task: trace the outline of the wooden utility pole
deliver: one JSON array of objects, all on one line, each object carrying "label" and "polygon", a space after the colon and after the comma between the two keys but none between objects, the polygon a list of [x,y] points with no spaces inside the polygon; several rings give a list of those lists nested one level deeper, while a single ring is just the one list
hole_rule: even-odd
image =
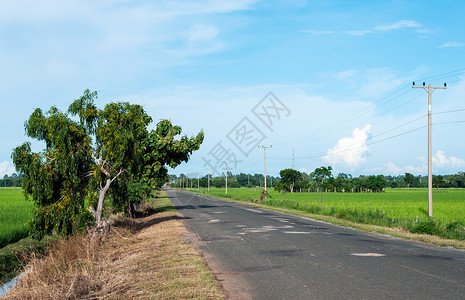
[{"label": "wooden utility pole", "polygon": [[228,176],[228,168],[227,161],[225,161],[226,170],[225,177],[225,193],[227,196],[228,190],[227,182]]},{"label": "wooden utility pole", "polygon": [[267,181],[266,168],[266,150],[267,148],[271,148],[272,146],[273,145],[267,146],[265,146],[261,145],[263,146],[258,146],[259,148],[263,148],[264,150],[264,183],[265,193],[267,190],[267,186],[266,179]]},{"label": "wooden utility pole", "polygon": [[437,89],[446,89],[447,87],[446,83],[441,87],[433,87],[430,83],[427,88],[424,81],[422,86],[416,86],[414,81],[412,88],[422,88],[428,91],[428,96],[428,215],[431,217],[433,214],[432,186],[432,92]]}]

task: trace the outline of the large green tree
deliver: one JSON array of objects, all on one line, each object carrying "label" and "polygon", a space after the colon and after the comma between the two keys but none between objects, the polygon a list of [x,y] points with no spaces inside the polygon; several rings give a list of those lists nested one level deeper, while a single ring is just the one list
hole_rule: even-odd
[{"label": "large green tree", "polygon": [[[74,233],[76,227],[80,228],[93,217],[98,228],[104,225],[102,215],[106,196],[111,195],[116,207],[132,208],[132,202],[136,201],[134,196],[145,192],[147,187],[160,187],[168,179],[166,166],[174,167],[188,160],[192,152],[199,149],[204,137],[203,132],[191,138],[185,136],[175,139],[181,132],[181,127],[172,125],[167,119],[159,122],[155,130],[150,131],[147,129],[152,119],[141,106],[125,102],[108,104],[102,109],[97,108],[94,102],[97,98],[97,93],[86,90],[83,96],[72,103],[66,113],[60,112],[53,106],[45,116],[39,108],[34,112],[26,123],[26,135],[45,142],[46,147],[42,152],[33,153],[28,142],[16,148],[12,156],[17,169],[24,174],[23,185],[26,194],[31,195],[37,205],[33,223],[36,232],[41,234],[50,233],[55,230],[64,234]],[[70,118],[68,114],[79,117],[78,121]],[[89,206],[84,208],[85,198]]]},{"label": "large green tree", "polygon": [[282,188],[293,193],[296,183],[300,181],[302,177],[302,175],[299,171],[292,169],[284,169],[280,171],[280,175],[281,179],[280,181],[282,184]]},{"label": "large green tree", "polygon": [[437,190],[437,192],[439,192],[439,188],[443,186],[445,182],[444,177],[445,176],[439,175],[432,177],[432,185],[436,186]]},{"label": "large green tree", "polygon": [[415,178],[413,174],[409,173],[405,173],[404,177],[404,181],[407,185],[409,191],[410,185],[411,185],[415,182]]},{"label": "large green tree", "polygon": [[310,177],[314,178],[317,183],[321,183],[322,186],[326,178],[330,178],[332,175],[332,167],[330,166],[326,167],[322,166],[323,167],[316,168],[310,175]]},{"label": "large green tree", "polygon": [[91,156],[93,160],[92,169],[93,169],[91,182],[98,191],[98,200],[92,202],[88,209],[92,212],[98,227],[103,225],[102,216],[105,198],[112,185],[118,178],[118,182],[114,184],[115,188],[110,191],[117,207],[125,207],[124,202],[128,197],[128,184],[138,178],[143,166],[143,144],[148,135],[147,127],[152,120],[140,105],[130,104],[126,102],[108,104],[102,109],[97,108],[94,101],[97,97],[97,93],[86,90],[83,96],[72,103],[69,108],[70,114],[79,116],[81,125],[86,129],[86,133],[94,140]]},{"label": "large green tree", "polygon": [[131,213],[134,198],[129,197],[128,193],[135,190],[133,184],[140,184],[154,188],[159,187],[168,180],[167,165],[173,168],[177,167],[180,163],[188,161],[192,152],[198,150],[205,136],[202,131],[194,137],[183,136],[179,139],[175,138],[183,132],[180,126],[173,126],[169,120],[162,120],[157,124],[156,129],[149,132],[147,128],[152,119],[141,106],[124,102],[107,104],[103,110],[98,110],[93,101],[98,97],[96,92],[91,93],[88,89],[81,98],[77,100],[70,106],[69,111],[74,115],[78,115],[90,135],[94,135],[95,141],[94,152],[92,156],[94,160],[94,177],[99,193],[97,205],[97,209],[91,206],[89,208],[96,220],[98,226],[102,224],[102,215],[105,197],[113,182],[117,180],[115,189],[109,190],[114,200],[120,208],[126,206]]},{"label": "large green tree", "polygon": [[30,143],[28,142],[14,149],[12,156],[16,169],[24,175],[22,185],[26,195],[30,195],[36,206],[32,223],[31,223],[34,236],[41,237],[54,231],[66,235],[72,234],[86,225],[90,218],[84,207],[85,197],[88,193],[89,173],[92,169],[92,156],[91,140],[83,126],[69,118],[66,113],[59,111],[56,107],[52,107],[45,115],[41,109],[36,109],[25,123],[26,136],[45,142],[45,149],[37,153],[32,152]]}]

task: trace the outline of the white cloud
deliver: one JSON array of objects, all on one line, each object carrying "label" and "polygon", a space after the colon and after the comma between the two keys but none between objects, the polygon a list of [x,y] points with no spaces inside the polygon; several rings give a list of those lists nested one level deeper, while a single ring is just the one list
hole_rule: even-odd
[{"label": "white cloud", "polygon": [[24,22],[49,22],[55,20],[64,20],[71,17],[74,18],[86,19],[93,18],[95,14],[105,12],[106,15],[122,12],[129,13],[129,17],[134,16],[134,12],[139,12],[139,16],[144,18],[151,16],[157,19],[174,17],[178,16],[223,13],[250,9],[257,0],[239,0],[235,1],[223,0],[172,1],[154,1],[148,4],[142,4],[134,8],[125,1],[103,1],[99,2],[95,1],[80,1],[72,0],[68,1],[52,0],[39,1],[21,0],[14,1],[0,1],[0,22],[12,21],[11,20]]},{"label": "white cloud", "polygon": [[391,162],[388,163],[383,165],[383,166],[384,167],[372,169],[378,173],[386,175],[402,175],[408,172],[416,175],[425,174],[427,171],[427,167],[426,165],[418,166],[420,167],[410,166],[400,167]]},{"label": "white cloud", "polygon": [[[452,156],[447,157],[444,151],[440,150],[434,154],[432,158],[433,168],[433,174],[452,174],[456,172],[465,167],[465,160]],[[418,166],[414,166],[410,165],[402,167],[400,167],[391,162],[385,164],[381,167],[372,169],[369,171],[374,171],[382,174],[401,175],[408,172],[417,175],[426,175],[428,171],[427,163],[425,157],[419,157],[418,160],[421,164]]]},{"label": "white cloud", "polygon": [[461,47],[465,46],[465,43],[453,42],[447,42],[443,43],[443,44],[439,46],[439,48],[456,47]]},{"label": "white cloud", "polygon": [[401,20],[399,21],[389,25],[380,25],[375,27],[375,30],[380,31],[388,31],[397,30],[405,28],[420,28],[423,26],[422,25],[413,20]]},{"label": "white cloud", "polygon": [[433,31],[423,27],[423,25],[413,20],[400,20],[400,21],[387,25],[378,25],[371,29],[348,30],[344,31],[319,30],[309,29],[311,30],[300,30],[299,32],[309,33],[317,35],[323,35],[336,33],[340,34],[344,34],[352,36],[362,36],[379,32],[398,30],[406,28],[416,28],[416,32],[424,35],[433,33]]},{"label": "white cloud", "polygon": [[417,29],[416,32],[422,34],[432,34],[436,33],[432,30],[425,28],[419,28],[421,29]]},{"label": "white cloud", "polygon": [[345,32],[349,35],[357,36],[361,36],[372,33],[372,31],[370,30],[349,30],[351,31],[347,31]]},{"label": "white cloud", "polygon": [[366,158],[365,156],[368,151],[367,142],[371,131],[371,127],[368,123],[363,129],[356,128],[354,129],[351,137],[346,137],[339,140],[337,144],[334,148],[328,150],[326,156],[323,157],[323,160],[331,164],[341,164],[353,169],[357,167],[366,162]]},{"label": "white cloud", "polygon": [[195,24],[197,25],[194,25],[190,32],[189,41],[194,42],[202,42],[206,41],[211,40],[217,37],[219,31],[215,26],[211,25]]},{"label": "white cloud", "polygon": [[465,167],[465,160],[452,156],[449,157],[445,156],[445,152],[440,150],[433,155],[432,160],[433,164],[433,168],[450,168],[452,169],[461,168]]},{"label": "white cloud", "polygon": [[354,69],[350,69],[350,70],[341,71],[337,73],[336,73],[335,77],[338,79],[343,80],[345,80],[354,76],[359,73],[359,71]]},{"label": "white cloud", "polygon": [[336,79],[344,81],[357,94],[357,98],[377,98],[397,88],[403,83],[407,82],[406,78],[399,77],[398,74],[387,68],[372,68],[374,69],[359,70],[352,69],[339,72],[333,75]]},{"label": "white cloud", "polygon": [[399,167],[394,164],[394,163],[391,162],[386,165],[385,165],[387,173],[390,174],[398,174],[402,173],[402,168]]},{"label": "white cloud", "polygon": [[10,162],[6,161],[0,163],[0,178],[2,178],[6,175],[10,175],[9,176],[16,172],[15,166]]},{"label": "white cloud", "polygon": [[317,35],[325,35],[334,33],[333,31],[329,30],[317,30],[312,29],[308,30],[300,30],[299,32],[309,33]]}]

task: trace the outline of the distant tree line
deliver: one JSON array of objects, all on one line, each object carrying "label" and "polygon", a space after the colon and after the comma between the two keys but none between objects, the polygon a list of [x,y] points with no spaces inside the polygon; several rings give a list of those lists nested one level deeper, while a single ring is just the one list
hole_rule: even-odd
[{"label": "distant tree line", "polygon": [[24,175],[20,174],[13,173],[11,176],[5,175],[4,175],[3,179],[0,179],[0,187],[20,187]]},{"label": "distant tree line", "polygon": [[[250,174],[240,173],[235,175],[228,171],[228,187],[234,188],[245,187],[264,187],[264,178],[263,174]],[[174,175],[169,175],[170,181],[170,186],[174,187],[195,188],[199,186],[202,188],[208,188],[208,174],[201,177],[189,177],[184,174],[180,174],[180,176],[178,176]],[[215,187],[220,188],[225,187],[226,180],[225,179],[225,173],[220,176],[216,176],[212,177],[210,174],[210,187]],[[272,187],[275,182],[279,178],[272,176],[267,176],[267,187]]]},{"label": "distant tree line", "polygon": [[[425,188],[429,185],[427,176],[415,175],[408,173],[396,176],[388,175],[361,175],[355,178],[351,174],[341,173],[334,177],[331,166],[326,167],[322,166],[309,173],[302,172],[292,169],[281,169],[279,177],[267,176],[267,187],[273,187],[276,191],[291,192],[382,192],[386,188]],[[228,187],[234,188],[245,187],[264,187],[264,178],[262,174],[250,174],[240,173],[235,175],[228,171]],[[435,189],[446,188],[465,188],[465,172],[459,172],[458,174],[450,175],[433,175],[433,185]],[[206,188],[208,185],[208,175],[192,178],[182,174],[179,177],[175,175],[169,175],[170,179],[170,185],[174,187],[193,188]],[[210,187],[215,187],[220,188],[225,187],[225,173],[220,176],[210,177]]]}]

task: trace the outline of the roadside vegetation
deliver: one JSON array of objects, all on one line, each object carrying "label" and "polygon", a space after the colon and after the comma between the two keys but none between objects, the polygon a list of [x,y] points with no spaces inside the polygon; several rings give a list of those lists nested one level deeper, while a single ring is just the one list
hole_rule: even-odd
[{"label": "roadside vegetation", "polygon": [[[115,102],[107,104],[102,108],[96,106],[97,93],[86,90],[82,96],[72,102],[65,112],[54,106],[45,111],[37,107],[25,123],[25,133],[30,138],[42,142],[45,148],[37,152],[33,152],[29,141],[13,149],[12,158],[19,175],[5,176],[0,182],[4,186],[0,194],[0,261],[2,265],[2,282],[21,270],[21,265],[32,257],[33,273],[37,272],[37,280],[41,276],[51,284],[55,281],[63,283],[71,294],[55,294],[52,298],[80,298],[79,292],[74,291],[74,286],[80,286],[82,276],[67,278],[67,270],[78,269],[93,276],[93,280],[99,282],[95,277],[106,264],[98,264],[97,270],[90,259],[100,260],[100,245],[108,233],[110,216],[117,215],[133,219],[139,217],[137,212],[154,191],[159,190],[168,179],[167,167],[176,168],[180,163],[189,161],[191,153],[198,150],[205,136],[202,131],[191,137],[183,136],[181,127],[174,125],[168,120],[160,120],[153,129],[149,130],[152,120],[142,106],[125,102]],[[52,248],[45,260],[34,259],[34,255],[42,252],[50,238],[59,240]],[[139,232],[129,230],[123,240],[135,241],[132,235]],[[109,297],[118,298],[117,292],[108,291]],[[53,260],[40,271],[40,267],[47,260]],[[49,268],[59,268],[48,277]],[[64,260],[69,258],[73,264],[68,266]],[[38,294],[31,298],[40,299],[42,295]],[[22,189],[8,188],[21,185]],[[84,288],[95,289],[84,283]],[[29,236],[35,241],[28,244]],[[118,229],[113,229],[114,233],[118,236]],[[25,201],[24,197],[30,198],[31,202]],[[93,294],[83,291],[85,295]],[[32,289],[39,288],[37,284]]]},{"label": "roadside vegetation", "polygon": [[249,203],[258,201],[260,205],[275,208],[282,208],[306,213],[314,215],[330,216],[335,219],[344,220],[359,224],[367,224],[390,228],[398,228],[413,233],[433,235],[446,239],[465,240],[465,189],[444,189],[440,192],[434,192],[434,217],[428,217],[427,206],[427,189],[387,189],[382,193],[296,193],[287,193],[269,189],[267,198],[259,201],[263,188],[229,188],[226,196],[224,188],[210,188],[210,193],[206,188],[198,189],[188,189],[193,192],[209,195],[215,197]]},{"label": "roadside vegetation", "polygon": [[161,192],[156,198],[148,199],[136,212],[137,218],[112,218],[112,226],[103,242],[80,235],[72,236],[55,242],[43,259],[33,258],[26,268],[28,270],[22,277],[18,286],[4,299],[173,299],[223,299],[222,291],[205,261],[195,247],[187,242],[185,229],[165,193]]}]

